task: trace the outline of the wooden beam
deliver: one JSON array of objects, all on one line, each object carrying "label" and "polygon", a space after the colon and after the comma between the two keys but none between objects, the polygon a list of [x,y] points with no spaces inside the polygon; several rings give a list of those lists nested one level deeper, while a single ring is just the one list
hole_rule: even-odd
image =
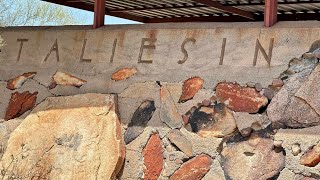
[{"label": "wooden beam", "polygon": [[270,27],[274,25],[277,21],[277,12],[278,0],[265,0],[265,8],[264,19],[264,23],[265,27]]},{"label": "wooden beam", "polygon": [[150,18],[145,21],[147,23],[156,23],[175,22],[247,22],[248,20],[249,19],[239,16],[205,16],[201,17],[182,17],[164,18]]},{"label": "wooden beam", "polygon": [[94,29],[104,26],[105,14],[105,8],[106,0],[95,0],[94,5],[94,18],[93,27]]},{"label": "wooden beam", "polygon": [[233,7],[229,6],[225,6],[222,4],[216,1],[208,0],[192,0],[194,1],[208,6],[211,7],[224,11],[230,13],[236,14],[242,17],[244,17],[251,20],[254,20],[255,18],[253,13],[246,11]]}]

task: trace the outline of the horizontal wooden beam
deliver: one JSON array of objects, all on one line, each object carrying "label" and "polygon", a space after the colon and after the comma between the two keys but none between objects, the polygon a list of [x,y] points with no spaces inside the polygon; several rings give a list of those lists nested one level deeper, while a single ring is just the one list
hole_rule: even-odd
[{"label": "horizontal wooden beam", "polygon": [[204,16],[202,17],[183,17],[165,18],[151,18],[146,20],[145,22],[148,23],[156,23],[175,22],[247,22],[248,20],[249,19],[239,16]]},{"label": "horizontal wooden beam", "polygon": [[[75,8],[85,10],[94,12],[94,5],[92,4],[87,3],[78,1],[79,2],[61,0],[42,0],[44,1],[57,4]],[[145,18],[143,17],[132,15],[128,13],[120,12],[109,12],[106,8],[105,14],[108,15],[126,19],[135,21],[140,22],[144,22]]]},{"label": "horizontal wooden beam", "polygon": [[221,10],[225,12],[236,14],[242,17],[252,20],[254,20],[254,14],[250,12],[235,8],[235,7],[228,6],[224,6],[224,5],[216,1],[208,0],[192,0],[194,1],[208,6],[211,7]]}]

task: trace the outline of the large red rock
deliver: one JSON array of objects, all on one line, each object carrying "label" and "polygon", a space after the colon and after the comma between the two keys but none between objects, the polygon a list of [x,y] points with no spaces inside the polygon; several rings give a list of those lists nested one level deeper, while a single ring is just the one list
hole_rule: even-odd
[{"label": "large red rock", "polygon": [[11,90],[17,89],[21,87],[27,80],[33,78],[36,74],[36,72],[27,72],[29,73],[25,73],[14,78],[9,80],[7,83],[7,88]]},{"label": "large red rock", "polygon": [[210,156],[203,154],[202,154],[193,158],[182,165],[170,178],[170,180],[200,180],[203,176],[207,175],[205,174],[209,171],[213,160]]},{"label": "large red rock", "polygon": [[134,68],[124,68],[117,70],[114,74],[113,72],[111,79],[117,81],[119,81],[127,79],[131,77],[137,73],[137,70]]},{"label": "large red rock", "polygon": [[180,97],[179,102],[184,102],[189,100],[193,98],[196,94],[203,86],[204,80],[199,77],[193,77],[191,78],[190,78],[185,81],[184,82],[182,89],[182,93]]},{"label": "large red rock", "polygon": [[162,171],[163,167],[163,152],[161,140],[159,134],[152,134],[146,146],[143,150],[142,152],[144,159],[144,163],[145,167],[144,172],[144,179],[150,180],[157,179],[160,175]]},{"label": "large red rock", "polygon": [[19,117],[20,116],[27,111],[33,108],[36,102],[38,92],[31,93],[28,91],[22,93],[16,92],[12,94],[9,104],[6,111],[5,120],[8,120]]},{"label": "large red rock", "polygon": [[314,167],[320,163],[320,143],[318,144],[311,149],[306,152],[300,159],[300,164],[305,165],[303,166]]},{"label": "large red rock", "polygon": [[242,87],[238,84],[237,83],[233,83],[223,82],[224,83],[219,83],[216,88],[216,94],[219,100],[225,103],[228,107],[234,111],[239,112],[257,113],[261,107],[265,106],[268,102],[268,99],[264,96],[262,95],[253,88],[247,87]]}]

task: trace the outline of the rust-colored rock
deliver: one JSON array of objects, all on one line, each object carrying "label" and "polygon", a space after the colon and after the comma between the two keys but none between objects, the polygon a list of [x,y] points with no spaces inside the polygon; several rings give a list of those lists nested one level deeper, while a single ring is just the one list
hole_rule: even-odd
[{"label": "rust-colored rock", "polygon": [[306,152],[300,159],[300,164],[305,165],[303,166],[314,167],[320,163],[320,143],[318,144],[311,149]]},{"label": "rust-colored rock", "polygon": [[219,100],[225,103],[228,107],[234,111],[239,112],[257,113],[261,107],[265,106],[268,102],[268,99],[264,96],[257,92],[254,88],[246,87],[241,87],[239,84],[235,83],[230,83],[222,82],[224,83],[219,83],[216,88],[216,94]]},{"label": "rust-colored rock", "polygon": [[159,134],[152,134],[146,146],[143,150],[142,152],[144,159],[144,163],[145,167],[144,172],[144,179],[149,180],[158,179],[162,171],[163,167],[163,151],[161,141]]},{"label": "rust-colored rock", "polygon": [[70,86],[81,87],[84,83],[88,82],[84,80],[71,75],[71,74],[66,73],[62,72],[56,72],[54,76],[53,75],[53,80],[56,85]]},{"label": "rust-colored rock", "polygon": [[33,78],[36,74],[36,72],[27,72],[29,73],[25,73],[14,78],[9,80],[7,83],[7,88],[11,90],[14,90],[19,88],[29,79]]},{"label": "rust-colored rock", "polygon": [[204,80],[199,77],[193,77],[191,78],[190,78],[185,81],[184,82],[182,89],[182,95],[180,97],[179,102],[184,102],[189,100],[193,98],[196,94],[203,86]]},{"label": "rust-colored rock", "polygon": [[137,73],[137,70],[134,68],[124,68],[117,70],[114,74],[113,72],[111,79],[117,81],[119,81],[127,79],[131,77]]},{"label": "rust-colored rock", "polygon": [[200,180],[203,176],[207,175],[205,174],[209,171],[213,160],[210,156],[203,154],[202,154],[193,158],[182,165],[170,178],[170,180]]},{"label": "rust-colored rock", "polygon": [[5,120],[9,120],[20,116],[27,111],[33,108],[36,102],[38,92],[31,93],[28,91],[22,93],[16,92],[11,95],[11,98],[8,106],[6,111]]}]

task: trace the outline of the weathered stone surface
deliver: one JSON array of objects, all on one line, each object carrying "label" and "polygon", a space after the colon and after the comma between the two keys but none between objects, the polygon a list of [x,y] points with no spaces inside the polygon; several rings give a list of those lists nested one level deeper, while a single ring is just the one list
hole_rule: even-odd
[{"label": "weathered stone surface", "polygon": [[296,175],[295,175],[293,179],[296,180],[319,180],[319,177],[316,178],[304,176],[299,174],[298,174]]},{"label": "weathered stone surface", "polygon": [[209,171],[202,179],[203,180],[228,180],[225,177],[224,172],[222,168],[218,159],[218,157],[216,157],[213,161],[212,166],[211,164],[211,169]]},{"label": "weathered stone surface", "polygon": [[[277,141],[282,141],[282,146],[284,149],[286,153],[286,168],[287,168],[296,173],[302,174],[306,176],[316,175],[320,177],[320,166],[318,165],[314,167],[310,167],[300,164],[300,159],[302,155],[306,152],[312,147],[319,143],[320,141],[320,126],[314,126],[316,127],[312,127],[300,129],[279,129],[277,133],[275,134],[274,139]],[[292,148],[295,144],[299,144],[301,150],[301,154],[300,152],[296,157],[292,152]]]},{"label": "weathered stone surface", "polygon": [[304,154],[303,155],[300,159],[300,163],[305,166],[312,167],[313,167],[319,164],[320,162],[320,143],[319,143],[310,149]]},{"label": "weathered stone surface", "polygon": [[245,112],[254,113],[258,112],[260,108],[264,106],[268,103],[268,99],[262,95],[257,92],[254,88],[246,87],[242,87],[238,84],[234,83],[219,83],[216,87],[216,94],[217,96],[220,101],[225,103],[228,107],[234,111],[239,112]]},{"label": "weathered stone surface", "polygon": [[292,153],[295,157],[296,156],[301,152],[300,144],[296,143],[297,144],[293,144],[291,148],[292,149]]},{"label": "weathered stone surface", "polygon": [[128,144],[132,141],[143,132],[144,128],[146,127],[148,122],[151,118],[153,114],[156,109],[154,102],[155,101],[151,101],[147,100],[142,103],[141,104],[136,110],[133,115],[128,127],[127,131],[125,132],[124,139],[125,143]]},{"label": "weathered stone surface", "polygon": [[320,59],[320,48],[316,49],[313,53],[316,58]]},{"label": "weathered stone surface", "polygon": [[137,73],[137,70],[134,68],[122,68],[118,70],[114,73],[112,75],[111,79],[117,81],[119,81],[127,79],[131,77]]},{"label": "weathered stone surface", "polygon": [[12,92],[12,91],[6,88],[7,83],[4,81],[0,81],[0,92],[1,96],[0,105],[0,119],[4,120],[5,114],[6,114],[6,110],[10,101],[11,96]]},{"label": "weathered stone surface", "polygon": [[189,100],[193,98],[199,90],[203,87],[204,81],[204,80],[199,77],[194,77],[190,78],[185,81],[184,82],[182,89],[182,93],[180,97],[179,102],[184,102]]},{"label": "weathered stone surface", "polygon": [[171,128],[180,128],[182,125],[182,117],[178,112],[177,107],[176,109],[175,103],[170,93],[166,87],[164,86],[163,85],[160,89],[160,98],[161,102],[160,117],[161,121],[163,122]]},{"label": "weathered stone surface", "polygon": [[234,115],[237,126],[238,129],[243,136],[249,136],[251,132],[251,130],[255,130],[255,131],[263,129],[270,125],[270,122],[267,117],[259,114],[251,114],[244,112],[235,112]]},{"label": "weathered stone surface", "polygon": [[36,72],[27,72],[29,73],[25,73],[14,78],[9,80],[7,83],[7,88],[11,90],[17,89],[21,87],[27,80],[33,78],[36,74]]},{"label": "weathered stone surface", "polygon": [[34,109],[31,113],[10,136],[7,148],[1,160],[2,178],[6,179],[14,177],[16,178],[31,179],[114,179],[121,167],[124,156],[124,147],[122,141],[120,123],[116,112],[115,95],[91,94],[80,95],[65,97],[48,98]]},{"label": "weathered stone surface", "polygon": [[196,180],[200,180],[203,176],[207,175],[205,174],[209,171],[213,160],[210,156],[203,154],[201,154],[191,159],[182,165],[181,168],[176,171],[170,178],[170,180],[191,180],[189,179]]},{"label": "weathered stone surface", "polygon": [[[232,113],[229,109],[225,108],[222,113],[216,113],[214,116],[214,120],[210,122],[210,121],[206,124],[202,124],[202,128],[198,131],[198,134],[203,137],[224,137],[233,133],[237,128],[235,120]],[[198,128],[200,127],[199,123],[197,123]],[[191,120],[191,124],[192,126],[192,122]]]},{"label": "weathered stone surface", "polygon": [[[8,140],[12,132],[20,125],[23,120],[18,118],[16,119],[12,119],[9,121],[5,121],[1,123],[0,124],[0,158],[2,157],[4,152],[5,152],[7,145]],[[1,118],[0,120],[3,121]]]},{"label": "weathered stone surface", "polygon": [[159,134],[152,134],[146,146],[143,150],[142,152],[144,159],[144,163],[145,167],[144,172],[144,179],[148,180],[151,179],[157,179],[160,175],[163,168],[163,152],[161,140]]},{"label": "weathered stone surface", "polygon": [[295,174],[295,173],[290,170],[286,168],[284,168],[280,173],[279,178],[278,176],[277,180],[294,180]]},{"label": "weathered stone surface", "polygon": [[272,84],[271,85],[275,87],[282,87],[284,84],[283,80],[282,80],[278,78],[277,79],[273,79]]},{"label": "weathered stone surface", "polygon": [[[267,112],[269,118],[275,125],[280,126],[286,126],[294,128],[300,128],[314,126],[319,125],[320,123],[319,109],[320,105],[318,101],[319,97],[319,89],[320,83],[315,79],[319,78],[320,66],[319,66],[313,71],[316,62],[312,58],[311,60],[305,59],[299,60],[293,60],[288,70],[295,72],[290,77],[286,83],[276,95],[272,100],[268,107]],[[310,75],[311,71],[313,73]]]},{"label": "weathered stone surface", "polygon": [[58,84],[56,85],[70,86],[81,87],[84,83],[88,82],[84,80],[76,77],[70,74],[63,72],[59,72],[59,71],[55,73],[53,77],[53,83]]},{"label": "weathered stone surface", "polygon": [[185,136],[177,129],[174,129],[170,131],[167,136],[171,143],[172,143],[176,146],[183,152],[188,156],[191,157],[193,155],[192,144],[191,142],[187,140]]},{"label": "weathered stone surface", "polygon": [[222,151],[223,161],[223,166],[226,173],[231,179],[236,180],[248,179],[249,180],[263,180],[271,178],[280,172],[284,166],[285,162],[285,158],[282,152],[276,152],[273,147],[273,140],[269,138],[258,137],[256,134],[252,134],[249,140],[235,143],[227,145]]},{"label": "weathered stone surface", "polygon": [[28,91],[22,93],[16,92],[11,95],[11,98],[8,106],[6,110],[5,120],[9,120],[20,116],[24,113],[33,108],[36,102],[38,92],[31,93]]}]

